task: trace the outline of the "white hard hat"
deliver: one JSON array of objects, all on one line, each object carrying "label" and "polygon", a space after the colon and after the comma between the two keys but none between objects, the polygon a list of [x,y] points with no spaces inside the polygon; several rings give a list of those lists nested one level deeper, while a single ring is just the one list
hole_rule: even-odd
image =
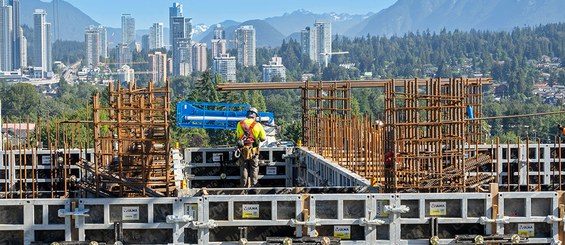
[{"label": "white hard hat", "polygon": [[249,116],[253,114],[255,114],[255,116],[258,116],[258,110],[254,107],[250,107],[247,112],[248,117]]}]

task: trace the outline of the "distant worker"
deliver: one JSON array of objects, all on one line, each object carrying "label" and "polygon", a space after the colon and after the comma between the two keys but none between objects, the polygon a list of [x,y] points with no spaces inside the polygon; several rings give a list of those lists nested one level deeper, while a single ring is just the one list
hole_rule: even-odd
[{"label": "distant worker", "polygon": [[384,122],[380,120],[376,120],[375,122],[377,130],[380,132],[381,132],[385,125],[385,123]]},{"label": "distant worker", "polygon": [[385,184],[385,190],[389,191],[393,191],[394,182],[395,172],[394,173],[395,167],[395,163],[398,163],[398,159],[396,159],[396,156],[395,151],[389,151],[385,153]]},{"label": "distant worker", "polygon": [[558,128],[560,133],[564,135],[565,135],[565,128],[560,124],[559,123]]},{"label": "distant worker", "polygon": [[[394,151],[390,151],[386,153],[385,154],[385,168],[392,168],[394,167],[393,162],[393,157],[395,157],[395,153]],[[397,158],[395,162],[398,162]]]},{"label": "distant worker", "polygon": [[[258,110],[252,106],[247,112],[247,118],[239,122],[236,129],[237,141],[237,145],[239,153],[239,158],[237,162],[240,167],[241,184],[244,188],[257,186],[259,167],[259,143],[266,140],[266,133],[261,124],[255,121],[258,114]],[[248,183],[248,177],[250,177],[250,183]]]}]

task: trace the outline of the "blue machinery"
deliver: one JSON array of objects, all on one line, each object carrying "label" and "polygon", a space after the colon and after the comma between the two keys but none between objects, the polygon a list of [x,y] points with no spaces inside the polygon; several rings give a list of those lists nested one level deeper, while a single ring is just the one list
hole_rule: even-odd
[{"label": "blue machinery", "polygon": [[[210,103],[204,102],[181,102],[177,104],[177,126],[185,128],[225,129],[231,129],[235,130],[238,122],[246,118],[247,114],[246,112],[252,106],[245,104]],[[259,112],[258,121],[266,125],[274,126],[274,116],[272,112]]]}]

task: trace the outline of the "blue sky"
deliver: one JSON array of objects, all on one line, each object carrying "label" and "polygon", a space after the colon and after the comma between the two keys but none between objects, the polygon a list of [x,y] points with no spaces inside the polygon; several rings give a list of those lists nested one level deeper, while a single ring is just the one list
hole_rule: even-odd
[{"label": "blue sky", "polygon": [[[316,13],[334,12],[339,13],[362,14],[370,12],[377,12],[392,5],[397,0],[273,0],[178,0],[184,7],[184,15],[193,18],[193,24],[214,24],[226,20],[244,21],[254,19],[263,19],[268,17],[277,16],[300,9],[304,9]],[[112,27],[119,27],[122,13],[131,13],[136,20],[136,29],[148,28],[152,23],[162,22],[168,27],[168,9],[174,1],[158,0],[66,0],[87,14],[102,25]]]}]

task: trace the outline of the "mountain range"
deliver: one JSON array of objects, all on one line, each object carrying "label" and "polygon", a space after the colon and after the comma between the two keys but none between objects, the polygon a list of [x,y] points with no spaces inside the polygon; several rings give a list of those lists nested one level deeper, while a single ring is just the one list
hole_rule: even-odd
[{"label": "mountain range", "polygon": [[510,30],[515,27],[532,26],[543,24],[565,22],[565,16],[561,12],[565,7],[565,1],[561,0],[398,0],[394,5],[375,14],[349,29],[346,33],[347,36],[360,36],[368,34],[375,35],[401,35],[405,33],[428,30],[437,32],[444,28],[449,31],[457,29],[465,31],[473,29],[499,31]]},{"label": "mountain range", "polygon": [[44,2],[40,0],[22,0],[20,3],[20,10],[21,24],[33,28],[33,14],[36,9],[43,9],[47,11],[46,20],[52,24],[53,28],[53,36],[54,40],[60,39],[63,40],[71,40],[84,41],[84,28],[90,25],[98,25],[100,24],[77,8],[65,1],[58,1],[58,20],[54,20],[54,7],[53,2]]},{"label": "mountain range", "polygon": [[[409,32],[424,31],[437,32],[443,29],[468,31],[472,29],[497,31],[510,30],[515,27],[532,26],[541,24],[565,22],[565,16],[560,11],[565,8],[565,1],[561,0],[399,0],[391,6],[376,13],[369,13],[361,15],[353,15],[345,13],[328,13],[318,14],[303,10],[299,10],[289,13],[264,19],[257,19],[239,22],[229,20],[219,23],[225,28],[227,39],[232,38],[235,29],[243,25],[252,25],[256,28],[257,46],[262,47],[280,45],[283,39],[298,38],[300,30],[313,25],[315,21],[330,21],[332,25],[332,33],[353,37],[369,35],[382,35],[386,36],[399,35]],[[53,4],[37,0],[23,0],[21,4],[22,23],[33,28],[33,10],[39,8],[46,9],[48,13],[47,20],[54,24],[54,39],[84,41],[84,28],[89,25],[98,25],[100,24],[64,0],[59,1],[59,16],[58,21],[53,21]],[[198,25],[198,33],[194,34],[194,41],[208,42],[212,37],[213,24],[207,30],[205,25]],[[121,30],[117,28],[109,28],[108,41],[118,43],[121,36]],[[138,35],[147,31],[139,30]],[[55,27],[58,22],[59,26]]]}]

